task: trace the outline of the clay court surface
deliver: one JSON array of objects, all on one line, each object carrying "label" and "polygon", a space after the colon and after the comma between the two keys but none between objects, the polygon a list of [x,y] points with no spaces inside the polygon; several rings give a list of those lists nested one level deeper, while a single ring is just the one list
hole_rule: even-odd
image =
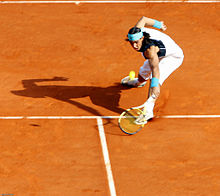
[{"label": "clay court surface", "polygon": [[[220,64],[220,3],[144,3],[95,4],[0,4],[0,52],[1,58],[0,85],[1,89],[0,98],[1,117],[0,122],[0,195],[6,194],[16,196],[111,196],[96,118],[88,119],[30,119],[29,116],[70,116],[81,117],[118,116],[125,109],[143,104],[147,97],[147,86],[136,89],[127,89],[119,85],[121,78],[127,75],[130,70],[138,71],[144,60],[140,54],[135,52],[124,40],[129,28],[133,26],[142,15],[165,21],[168,27],[166,33],[172,37],[184,51],[185,58],[182,66],[167,79],[161,89],[161,96],[154,111],[158,118],[154,119],[138,134],[131,136],[124,135],[118,127],[117,118],[102,119],[117,196],[220,196],[220,119],[207,117],[203,118],[159,118],[168,115],[220,115],[220,109]],[[10,116],[23,118],[19,119],[3,119]]]}]

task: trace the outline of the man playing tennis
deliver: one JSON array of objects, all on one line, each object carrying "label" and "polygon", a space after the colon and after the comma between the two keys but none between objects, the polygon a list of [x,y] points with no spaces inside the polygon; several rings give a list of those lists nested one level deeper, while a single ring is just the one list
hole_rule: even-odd
[{"label": "man playing tennis", "polygon": [[152,19],[146,17],[142,17],[133,28],[130,29],[128,33],[128,40],[133,48],[138,52],[141,52],[143,56],[146,60],[142,66],[139,71],[138,78],[131,80],[129,76],[122,79],[121,83],[128,86],[133,87],[140,87],[144,86],[147,80],[150,79],[150,86],[148,98],[144,105],[144,115],[142,115],[136,120],[135,124],[146,124],[149,119],[153,118],[153,111],[155,102],[159,96],[160,92],[160,87],[167,78],[173,72],[182,64],[184,56],[183,52],[179,46],[167,35],[157,30],[144,27],[147,26],[152,27],[166,31],[166,25],[162,22]]}]

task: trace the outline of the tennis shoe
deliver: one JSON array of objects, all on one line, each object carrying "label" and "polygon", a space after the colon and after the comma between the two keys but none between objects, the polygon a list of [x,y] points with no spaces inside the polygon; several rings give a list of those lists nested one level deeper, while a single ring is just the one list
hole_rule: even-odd
[{"label": "tennis shoe", "polygon": [[141,87],[145,86],[146,82],[144,82],[139,85],[138,84],[138,78],[133,79],[135,80],[130,80],[130,78],[131,77],[127,76],[121,80],[121,84],[125,86],[127,86],[131,88],[134,87]]},{"label": "tennis shoe", "polygon": [[130,78],[131,77],[127,76],[121,80],[121,84],[123,85],[127,85],[127,84],[130,79]]}]

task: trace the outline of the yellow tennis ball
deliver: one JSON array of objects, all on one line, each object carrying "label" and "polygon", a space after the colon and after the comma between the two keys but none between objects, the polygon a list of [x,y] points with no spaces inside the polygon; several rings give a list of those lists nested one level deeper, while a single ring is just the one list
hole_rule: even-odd
[{"label": "yellow tennis ball", "polygon": [[135,72],[134,71],[130,71],[129,75],[130,79],[130,80],[134,80],[135,76]]}]

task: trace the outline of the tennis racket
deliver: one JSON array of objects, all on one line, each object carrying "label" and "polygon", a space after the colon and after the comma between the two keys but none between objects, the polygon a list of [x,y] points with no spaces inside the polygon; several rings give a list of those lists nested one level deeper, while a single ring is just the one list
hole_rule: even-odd
[{"label": "tennis racket", "polygon": [[[143,105],[136,107],[131,108],[124,111],[120,116],[118,120],[118,123],[121,130],[125,133],[131,135],[135,134],[141,130],[147,122],[148,121],[142,121],[140,124],[141,119],[139,118],[143,118],[145,113],[144,104]],[[139,122],[137,125],[137,121]]]}]

